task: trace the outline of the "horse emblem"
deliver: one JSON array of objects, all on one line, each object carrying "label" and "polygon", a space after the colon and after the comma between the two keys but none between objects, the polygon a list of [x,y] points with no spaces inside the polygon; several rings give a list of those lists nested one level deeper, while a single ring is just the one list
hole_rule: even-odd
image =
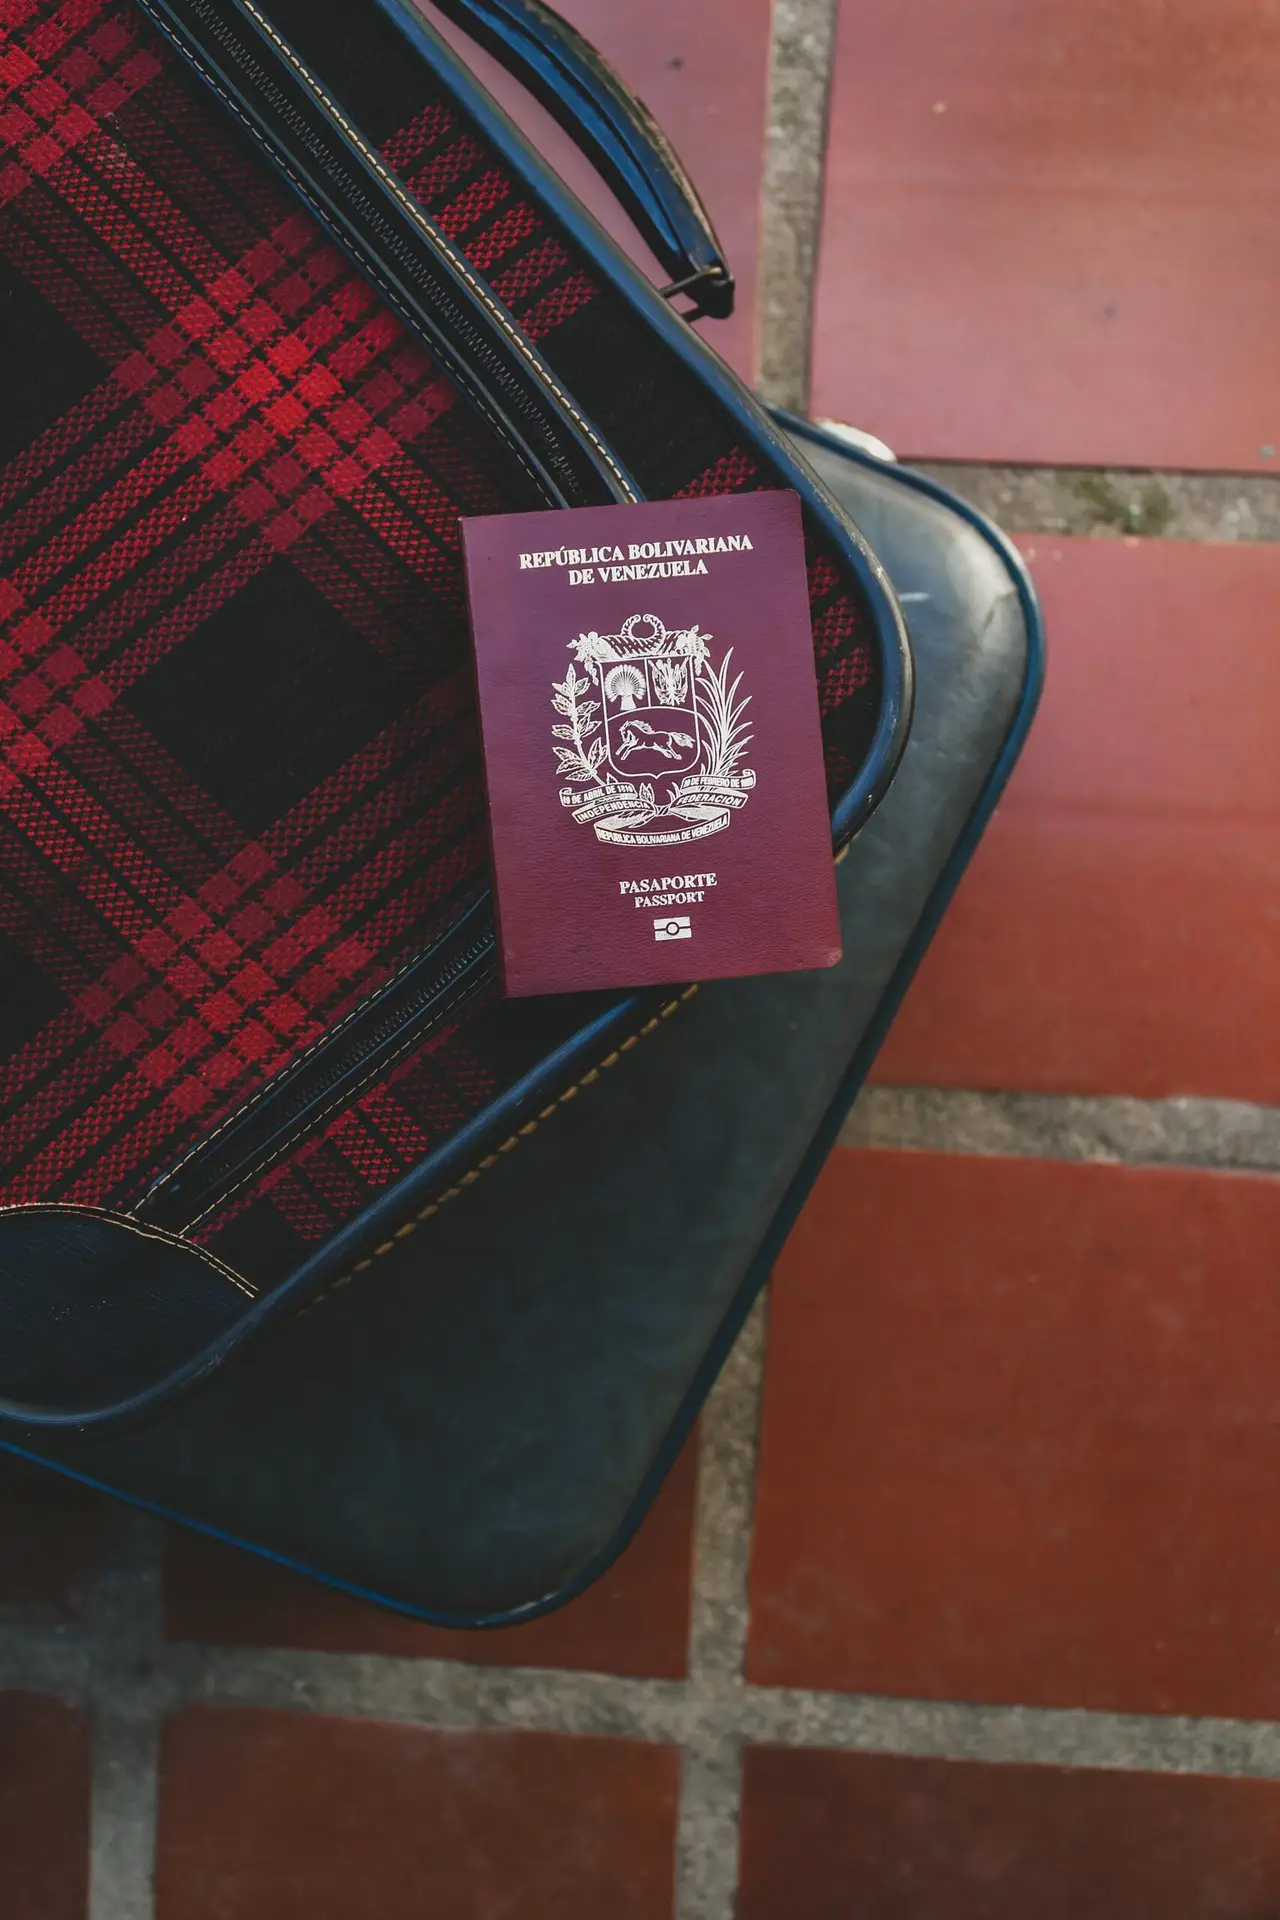
[{"label": "horse emblem", "polygon": [[644,720],[637,719],[624,723],[620,730],[620,748],[616,757],[620,760],[627,760],[634,751],[654,752],[669,760],[679,760],[681,749],[693,748],[696,744],[695,737],[676,731],[658,732]]},{"label": "horse emblem", "polygon": [[563,682],[553,682],[553,704],[559,719],[553,728],[562,787],[560,800],[603,841],[636,845],[677,844],[723,830],[756,784],[754,772],[739,765],[753,737],[745,713],[751,696],[740,694],[741,674],[729,683],[730,648],[717,669],[711,665],[710,639],[696,628],[670,629],[655,615],[633,614],[612,636],[589,631],[568,644],[575,657]]}]

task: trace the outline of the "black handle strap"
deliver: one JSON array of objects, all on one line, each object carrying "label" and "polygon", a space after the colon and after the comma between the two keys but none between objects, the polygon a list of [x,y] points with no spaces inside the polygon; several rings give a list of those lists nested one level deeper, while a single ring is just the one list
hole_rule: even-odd
[{"label": "black handle strap", "polygon": [[601,172],[672,279],[664,294],[684,293],[694,301],[694,316],[727,317],[733,310],[734,282],[707,211],[675,151],[650,111],[584,37],[542,0],[434,0],[442,13],[493,54],[544,104]]}]

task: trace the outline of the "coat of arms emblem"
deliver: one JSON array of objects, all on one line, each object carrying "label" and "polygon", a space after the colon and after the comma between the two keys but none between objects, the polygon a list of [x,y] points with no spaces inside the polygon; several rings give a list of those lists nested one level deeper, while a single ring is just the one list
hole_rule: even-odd
[{"label": "coat of arms emblem", "polygon": [[716,668],[711,663],[710,637],[696,628],[669,629],[655,615],[633,614],[610,636],[591,631],[568,643],[575,658],[563,682],[553,682],[553,705],[560,718],[553,727],[560,777],[567,782],[558,796],[579,823],[592,825],[599,840],[624,845],[659,846],[695,841],[725,829],[755,786],[755,772],[741,764],[753,737],[745,712],[751,695],[740,695],[741,673],[730,680],[731,648]]}]

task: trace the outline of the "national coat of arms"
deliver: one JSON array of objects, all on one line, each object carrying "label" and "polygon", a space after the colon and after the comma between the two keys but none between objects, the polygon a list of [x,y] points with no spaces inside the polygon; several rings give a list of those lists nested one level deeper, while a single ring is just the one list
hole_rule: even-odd
[{"label": "national coat of arms", "polygon": [[579,823],[592,825],[599,840],[624,845],[672,845],[701,839],[724,829],[755,787],[755,772],[740,764],[752,741],[751,725],[744,717],[751,695],[740,695],[741,674],[729,679],[732,648],[714,669],[707,635],[696,628],[668,629],[656,615],[634,614],[612,636],[589,631],[568,644],[575,658],[562,682],[553,682],[553,705],[560,718],[553,728],[562,787],[559,798]]}]

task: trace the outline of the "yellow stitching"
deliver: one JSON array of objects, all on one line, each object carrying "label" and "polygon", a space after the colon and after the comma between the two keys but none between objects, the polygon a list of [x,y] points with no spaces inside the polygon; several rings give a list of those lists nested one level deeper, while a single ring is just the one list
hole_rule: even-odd
[{"label": "yellow stitching", "polygon": [[372,150],[315,77],[250,0],[241,0],[241,5],[273,43],[304,84],[324,106],[411,219],[453,265],[497,323],[597,449],[630,500],[639,498],[612,454],[580,412],[494,298],[486,284],[473,274],[464,256],[456,252],[434,222],[430,221],[376,152]]},{"label": "yellow stitching", "polygon": [[596,1081],[604,1070],[616,1063],[623,1052],[662,1023],[699,990],[696,983],[684,988],[678,999],[665,1003],[651,1020],[627,1041],[586,1073],[535,1118],[518,1128],[453,1186],[441,1194],[395,1231],[393,1237],[376,1248],[307,1303],[295,1317],[303,1317],[372,1266],[375,1259],[393,1250],[397,1242],[406,1239],[475,1181],[504,1154],[517,1146],[580,1090]]},{"label": "yellow stitching", "polygon": [[260,1289],[205,1249],[193,1245],[177,1235],[107,1209],[80,1203],[34,1202],[30,1203],[0,1204],[0,1215],[37,1213],[66,1214],[104,1220],[135,1235],[194,1255],[223,1276],[251,1299],[259,1298]]}]

